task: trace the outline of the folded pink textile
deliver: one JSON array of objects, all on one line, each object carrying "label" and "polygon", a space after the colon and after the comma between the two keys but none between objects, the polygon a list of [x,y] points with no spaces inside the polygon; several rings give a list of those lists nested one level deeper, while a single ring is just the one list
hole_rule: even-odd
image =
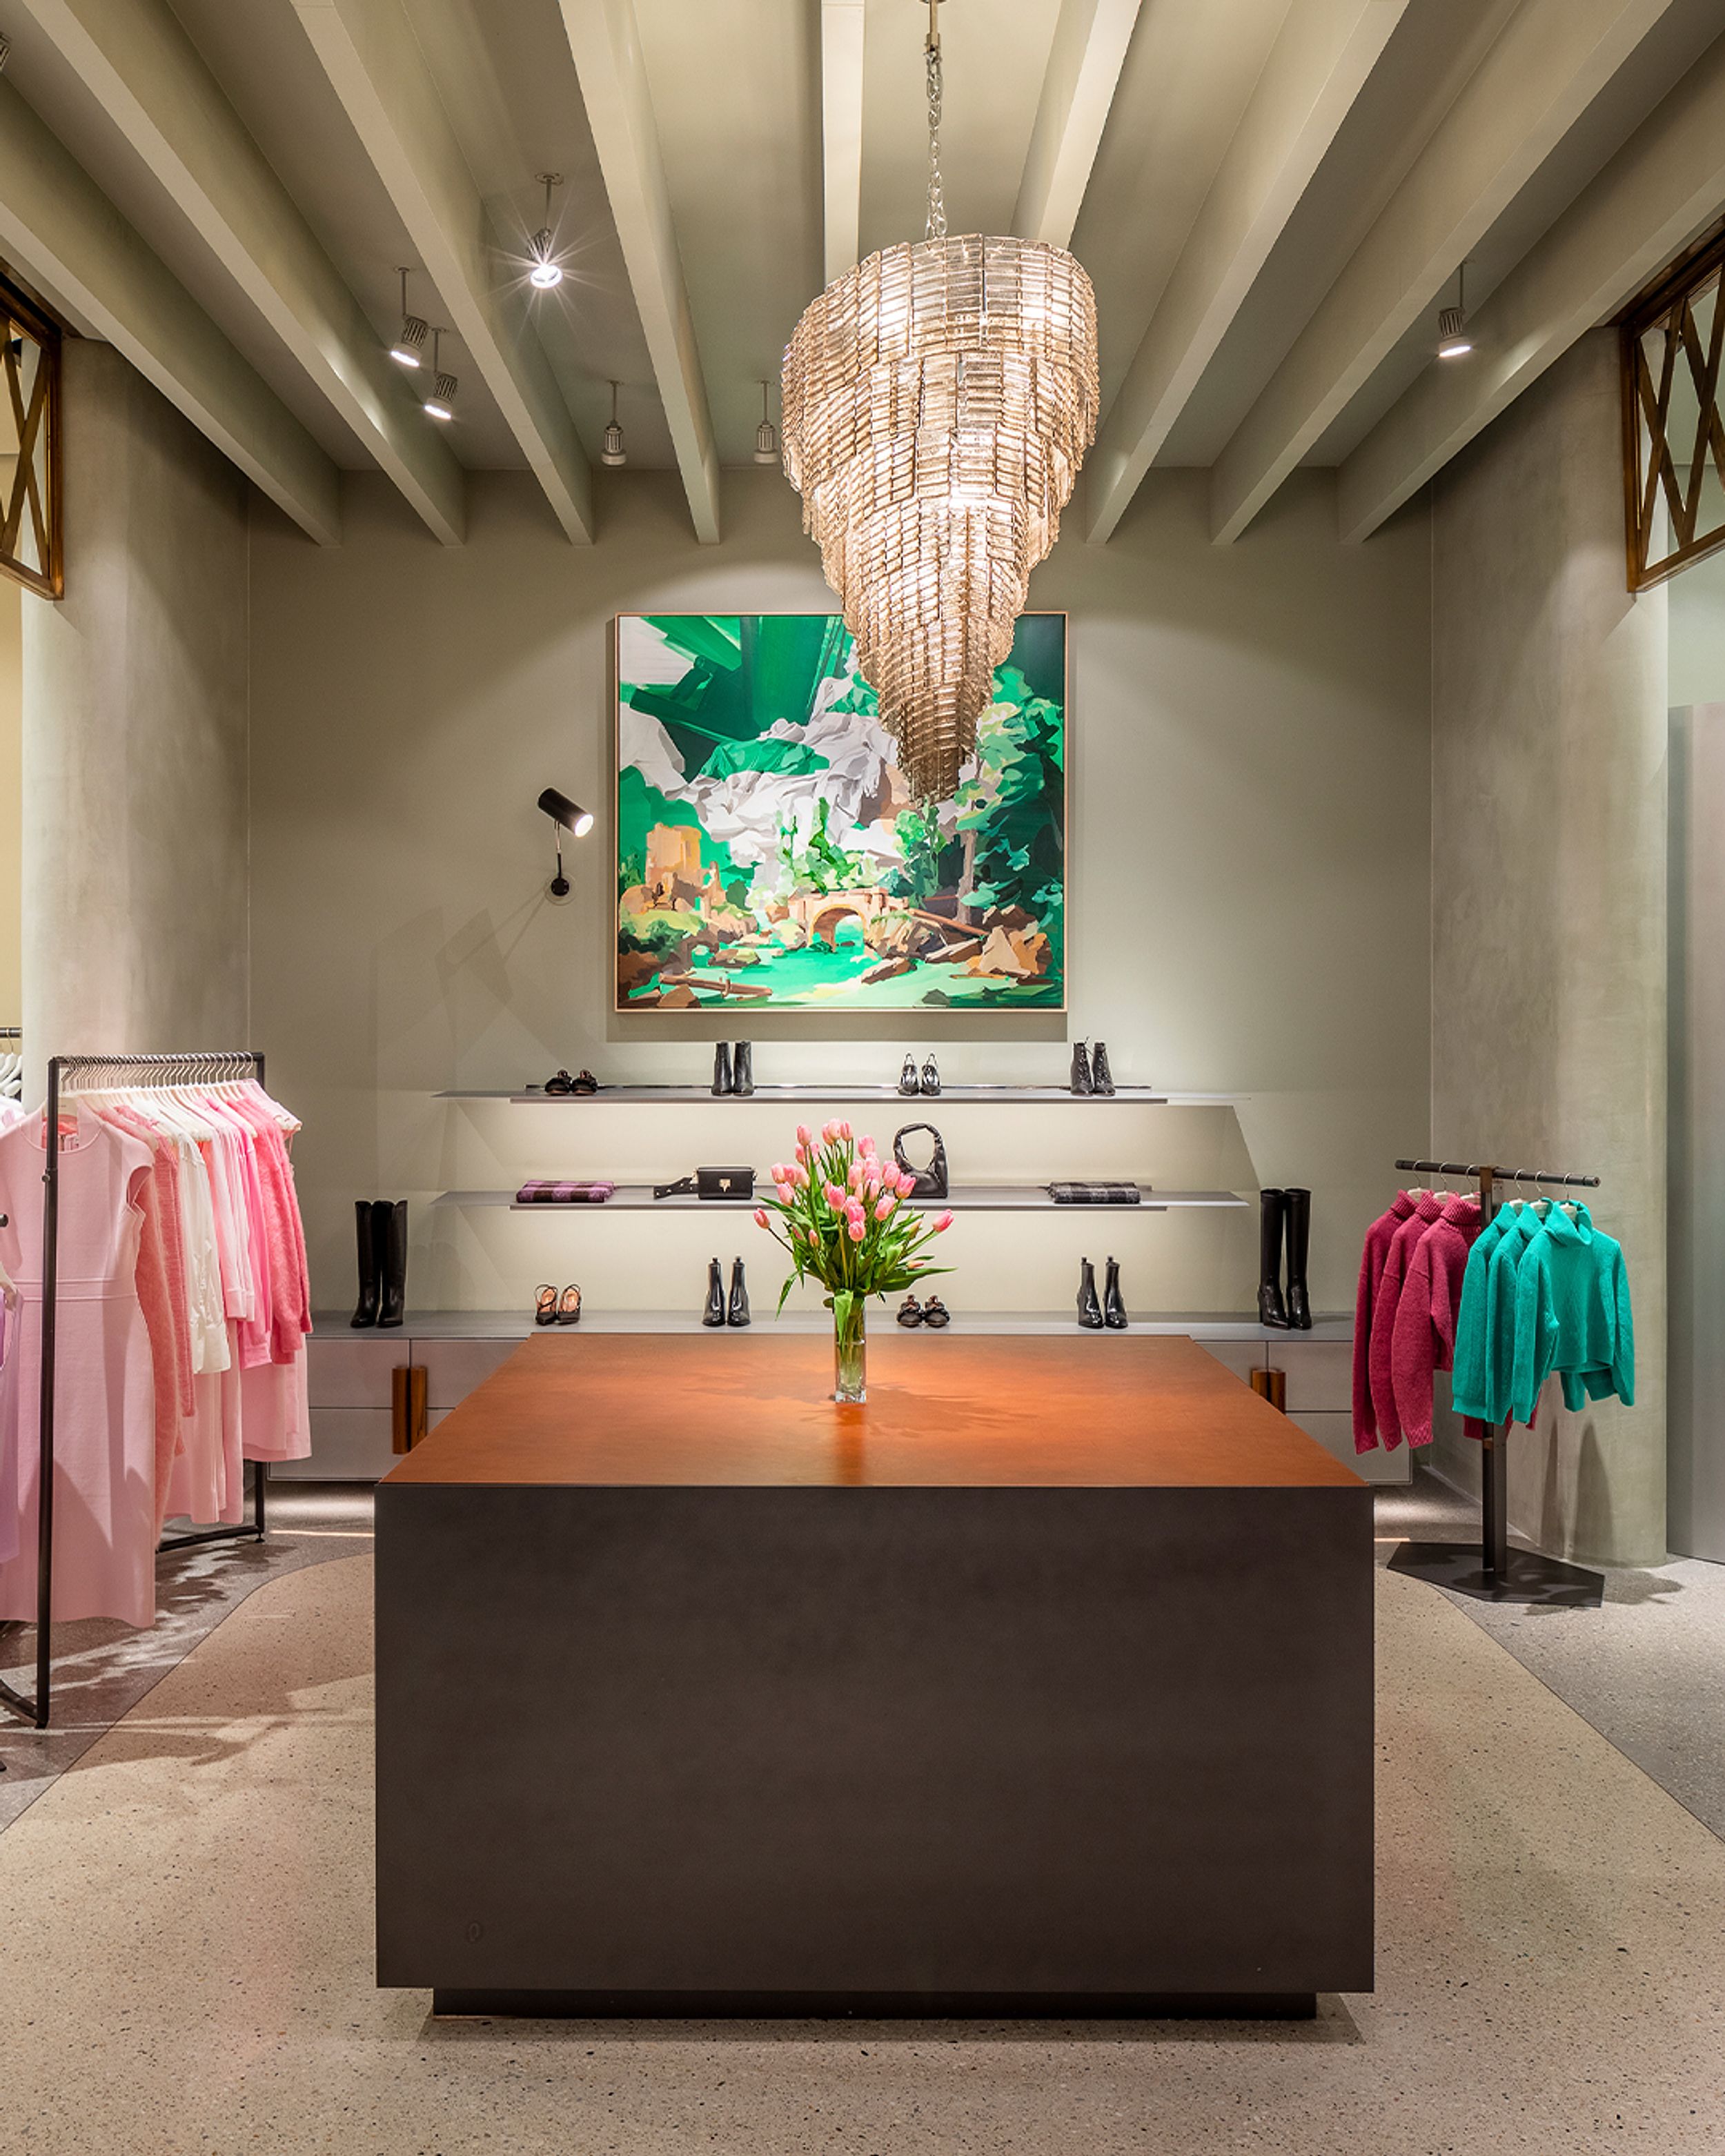
[{"label": "folded pink textile", "polygon": [[517,1204],[597,1204],[604,1202],[616,1192],[615,1182],[603,1180],[561,1181],[535,1179],[525,1183],[516,1193]]}]

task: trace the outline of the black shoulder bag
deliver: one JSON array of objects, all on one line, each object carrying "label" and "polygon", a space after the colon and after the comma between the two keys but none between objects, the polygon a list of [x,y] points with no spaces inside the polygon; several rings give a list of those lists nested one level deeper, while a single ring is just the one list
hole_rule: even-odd
[{"label": "black shoulder bag", "polygon": [[[915,1178],[910,1195],[915,1198],[946,1198],[948,1194],[948,1166],[943,1141],[937,1127],[927,1122],[905,1126],[896,1133],[893,1142],[894,1160],[901,1171]],[[902,1142],[907,1135],[918,1131],[927,1132],[933,1139],[932,1158],[926,1167],[916,1169],[906,1158]]]}]

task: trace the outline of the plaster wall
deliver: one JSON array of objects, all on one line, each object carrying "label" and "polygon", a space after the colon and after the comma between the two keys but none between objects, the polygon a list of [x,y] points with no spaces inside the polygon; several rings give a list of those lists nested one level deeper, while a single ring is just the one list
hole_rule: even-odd
[{"label": "plaster wall", "polygon": [[[1625,588],[1619,390],[1615,337],[1591,333],[1440,476],[1434,489],[1432,671],[1433,783],[1432,1142],[1442,1157],[1598,1173],[1597,1222],[1624,1243],[1635,1301],[1637,1404],[1602,1403],[1572,1416],[1548,1387],[1536,1431],[1513,1434],[1510,1471],[1511,1525],[1549,1553],[1617,1565],[1658,1560],[1666,1553],[1666,603],[1661,590],[1632,599]],[[1450,1421],[1438,1440],[1441,1470],[1477,1486],[1478,1450]]]},{"label": "plaster wall", "polygon": [[248,484],[110,346],[69,339],[64,354],[65,598],[25,608],[23,641],[23,1008],[32,1089],[39,1100],[49,1054],[249,1045],[247,944]]},{"label": "plaster wall", "polygon": [[[833,604],[791,491],[776,472],[726,471],[724,542],[698,547],[672,474],[603,475],[599,544],[570,547],[523,475],[473,474],[467,545],[437,547],[378,480],[348,483],[341,548],[314,548],[258,503],[252,531],[254,1029],[277,1088],[306,1121],[296,1155],[319,1304],[330,1309],[352,1295],[353,1199],[413,1199],[409,1301],[418,1308],[526,1306],[535,1281],[579,1280],[595,1307],[694,1307],[713,1252],[747,1255],[757,1305],[777,1296],[776,1254],[745,1218],[616,1214],[548,1219],[428,1204],[444,1189],[506,1187],[551,1171],[665,1180],[704,1161],[769,1162],[789,1149],[791,1117],[768,1106],[496,1107],[436,1099],[443,1086],[510,1088],[588,1065],[603,1079],[704,1080],[721,1020],[683,1014],[612,1015],[610,620],[619,610],[814,610]],[[1235,1188],[1288,1181],[1315,1188],[1314,1292],[1319,1307],[1350,1310],[1361,1230],[1382,1204],[1395,1152],[1425,1142],[1428,1108],[1428,533],[1418,511],[1363,549],[1336,543],[1330,476],[1301,473],[1239,546],[1210,544],[1203,474],[1158,473],[1107,547],[1068,536],[1036,574],[1029,603],[1071,613],[1070,1017],[752,1018],[757,1078],[896,1078],[904,1047],[936,1051],[947,1079],[1063,1079],[1069,1036],[1106,1038],[1117,1079],[1239,1096],[1238,1107],[1076,1110],[931,1104],[961,1181],[1135,1173],[1165,1186]],[[1255,1286],[1255,1212],[1204,1218],[1145,1213],[962,1217],[946,1244],[955,1310],[1067,1307],[1079,1253],[1120,1255],[1137,1308],[1245,1309]],[[551,783],[598,812],[594,833],[567,850],[572,897],[551,901],[552,830],[534,801]],[[919,1109],[873,1119],[883,1138]]]}]

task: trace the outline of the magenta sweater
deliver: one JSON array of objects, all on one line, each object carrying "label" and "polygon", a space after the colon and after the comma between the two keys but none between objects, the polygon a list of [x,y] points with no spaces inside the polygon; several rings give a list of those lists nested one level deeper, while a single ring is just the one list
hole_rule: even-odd
[{"label": "magenta sweater", "polygon": [[1471,1247],[1481,1229],[1478,1200],[1465,1198],[1449,1201],[1439,1219],[1422,1235],[1412,1253],[1393,1322],[1390,1359],[1392,1388],[1401,1430],[1410,1445],[1429,1445],[1432,1438],[1434,1373],[1452,1367],[1461,1286]]},{"label": "magenta sweater", "polygon": [[1405,1193],[1399,1194],[1388,1211],[1371,1224],[1365,1236],[1357,1294],[1356,1318],[1353,1337],[1353,1419],[1357,1453],[1378,1448],[1378,1437],[1369,1383],[1369,1351],[1374,1310],[1390,1245],[1394,1235],[1414,1211],[1414,1201]]}]

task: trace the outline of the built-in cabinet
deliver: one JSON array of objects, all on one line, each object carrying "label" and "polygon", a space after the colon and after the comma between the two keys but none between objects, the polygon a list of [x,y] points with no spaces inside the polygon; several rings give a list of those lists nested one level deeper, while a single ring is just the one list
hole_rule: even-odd
[{"label": "built-in cabinet", "polygon": [[[401,1331],[353,1332],[338,1314],[322,1318],[308,1344],[308,1378],[313,1447],[310,1459],[275,1466],[271,1478],[369,1482],[382,1478],[420,1424],[428,1431],[500,1366],[533,1328],[526,1319],[506,1312],[446,1312],[411,1317]],[[1132,1330],[1190,1336],[1244,1380],[1260,1370],[1283,1373],[1286,1411],[1311,1436],[1373,1483],[1404,1483],[1410,1477],[1408,1450],[1355,1455],[1351,1419],[1352,1328],[1347,1319],[1322,1319],[1310,1333],[1279,1333],[1238,1317],[1205,1316],[1135,1319]],[[947,1334],[911,1334],[920,1351],[937,1358],[946,1340],[962,1334],[1071,1333],[1071,1319],[1011,1313],[963,1318]],[[701,1330],[697,1319],[674,1320],[660,1313],[593,1312],[583,1319],[582,1330],[650,1333]],[[824,1315],[797,1313],[777,1321],[757,1321],[754,1332],[806,1332],[824,1329]],[[717,1328],[709,1335],[714,1355],[722,1355],[736,1334]],[[1093,1335],[1094,1352],[1106,1356],[1121,1335]],[[424,1372],[419,1396],[397,1373]]]}]

